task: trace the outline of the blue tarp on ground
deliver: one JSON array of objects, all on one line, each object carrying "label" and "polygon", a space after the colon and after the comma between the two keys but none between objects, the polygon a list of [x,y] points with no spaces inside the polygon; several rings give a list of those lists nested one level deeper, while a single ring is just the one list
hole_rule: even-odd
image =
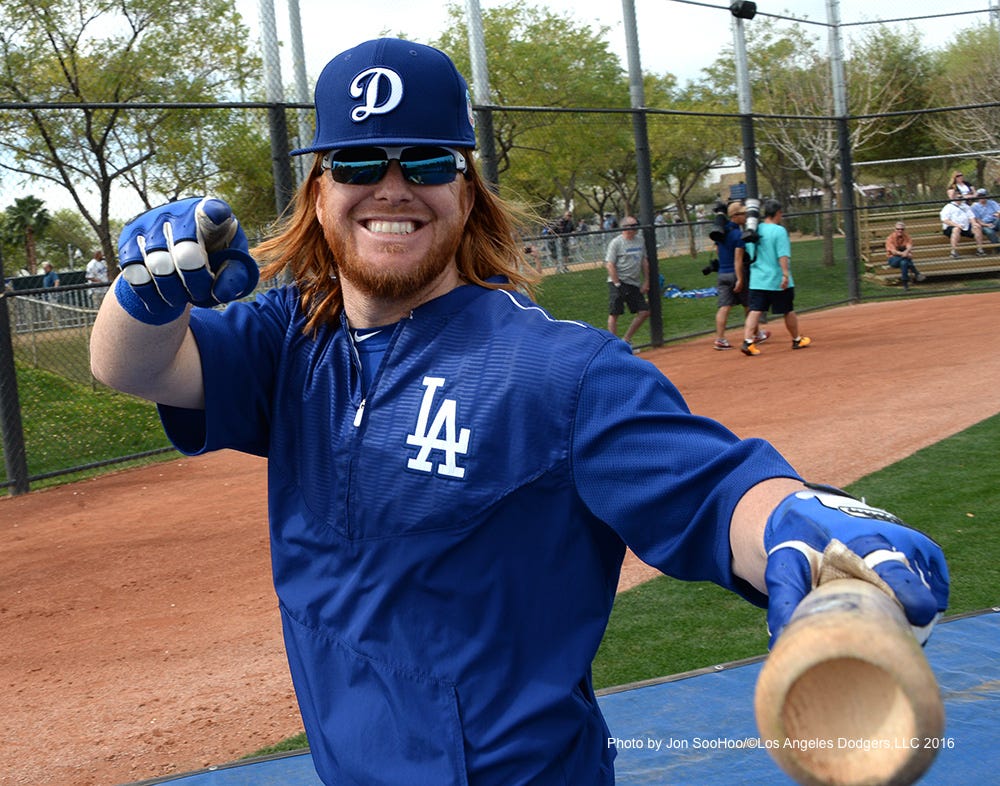
[{"label": "blue tarp on ground", "polygon": [[[762,662],[732,664],[639,686],[632,686],[598,697],[612,734],[620,741],[616,764],[617,782],[621,786],[684,784],[703,786],[714,784],[792,784],[764,750],[747,746],[745,740],[757,741],[752,705],[754,687]],[[925,651],[941,687],[946,713],[946,726],[938,758],[920,782],[921,786],[951,786],[958,783],[998,783],[1000,768],[1000,614],[993,610],[976,615],[954,619],[938,626]],[[307,752],[199,772],[144,784],[167,783],[178,786],[321,786]]]}]

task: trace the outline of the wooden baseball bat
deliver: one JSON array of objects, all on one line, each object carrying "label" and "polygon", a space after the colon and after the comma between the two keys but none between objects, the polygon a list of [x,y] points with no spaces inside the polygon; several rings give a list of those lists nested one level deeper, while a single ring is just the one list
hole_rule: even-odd
[{"label": "wooden baseball bat", "polygon": [[936,679],[898,601],[890,595],[880,577],[837,540],[823,554],[824,571],[817,586],[799,605],[762,667],[755,690],[755,714],[761,742],[780,767],[798,783],[813,786],[904,786],[912,783],[928,769],[939,748],[944,725],[944,710]]}]

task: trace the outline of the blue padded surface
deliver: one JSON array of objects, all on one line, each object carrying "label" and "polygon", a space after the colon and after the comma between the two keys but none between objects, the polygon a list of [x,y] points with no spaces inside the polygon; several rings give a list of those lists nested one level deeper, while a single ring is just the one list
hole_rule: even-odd
[{"label": "blue padded surface", "polygon": [[[763,749],[751,747],[744,742],[757,739],[752,707],[754,686],[762,663],[758,662],[724,665],[714,669],[606,693],[598,698],[612,734],[621,742],[616,763],[617,783],[623,786],[682,784],[701,786],[739,784],[768,786],[791,783]],[[1000,776],[1000,613],[985,612],[978,615],[954,619],[938,625],[925,650],[940,685],[946,711],[945,743],[930,769],[920,781],[921,786],[952,786],[957,783],[997,783]],[[307,752],[252,761],[146,783],[168,783],[178,786],[321,786]]]}]

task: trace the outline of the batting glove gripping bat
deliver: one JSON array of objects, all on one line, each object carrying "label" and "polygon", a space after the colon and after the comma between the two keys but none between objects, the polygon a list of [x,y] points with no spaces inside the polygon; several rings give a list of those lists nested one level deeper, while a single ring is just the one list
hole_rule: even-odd
[{"label": "batting glove gripping bat", "polygon": [[863,559],[864,578],[880,586],[899,602],[918,642],[925,644],[935,623],[947,607],[949,588],[949,575],[943,551],[933,540],[906,525],[891,513],[868,505],[832,487],[807,484],[810,490],[797,492],[785,498],[771,514],[764,530],[764,545],[768,556],[765,573],[769,597],[767,618],[772,647],[800,601],[818,584],[826,548],[834,538]]},{"label": "batting glove gripping bat", "polygon": [[227,203],[215,198],[193,197],[164,205],[142,214],[128,223],[119,237],[119,265],[122,271],[115,288],[117,300],[131,316],[147,324],[162,325],[179,318],[188,303],[204,307],[211,307],[246,296],[254,290],[259,278],[258,266],[248,252],[247,238]]}]

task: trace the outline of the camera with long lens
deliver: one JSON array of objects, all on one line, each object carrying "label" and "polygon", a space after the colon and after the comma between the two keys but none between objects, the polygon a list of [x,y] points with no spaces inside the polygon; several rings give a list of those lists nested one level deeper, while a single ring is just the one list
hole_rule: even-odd
[{"label": "camera with long lens", "polygon": [[760,214],[760,200],[753,198],[745,199],[746,220],[743,228],[742,237],[743,242],[751,242],[755,243],[759,240],[758,229]]},{"label": "camera with long lens", "polygon": [[708,264],[701,270],[702,274],[706,276],[710,274],[719,270],[719,262],[718,258],[713,257]]},{"label": "camera with long lens", "polygon": [[712,209],[714,214],[713,223],[714,228],[710,230],[709,235],[710,240],[715,243],[722,243],[726,237],[727,217],[727,205],[721,201],[717,201]]}]

